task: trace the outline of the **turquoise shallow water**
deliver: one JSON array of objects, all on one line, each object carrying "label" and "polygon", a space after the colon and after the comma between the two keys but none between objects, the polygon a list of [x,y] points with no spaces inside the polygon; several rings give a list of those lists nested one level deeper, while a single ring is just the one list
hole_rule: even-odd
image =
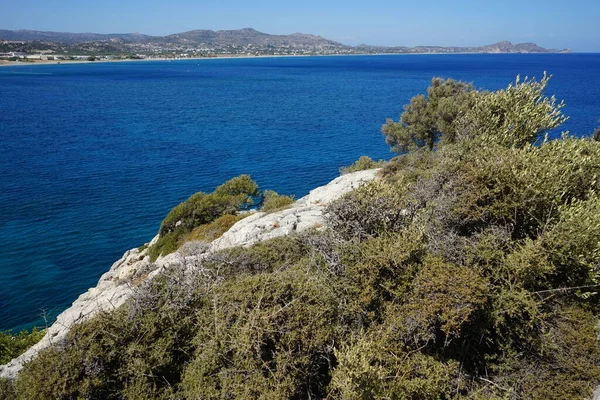
[{"label": "turquoise shallow water", "polygon": [[0,329],[19,328],[42,323],[40,312],[45,309],[52,318],[97,280],[123,252],[151,240],[168,210],[198,190],[210,191],[224,180],[248,172],[262,187],[301,197],[311,189],[336,177],[340,166],[349,164],[363,154],[382,159],[392,157],[378,130],[387,117],[396,118],[410,97],[425,90],[433,75],[472,81],[478,88],[493,89],[504,87],[519,74],[541,76],[545,69],[554,75],[548,90],[567,102],[565,113],[572,117],[563,127],[580,136],[591,133],[600,117],[600,54],[573,54],[569,55],[432,55],[281,58],[5,67],[0,69],[0,237],[3,243],[0,258]]}]

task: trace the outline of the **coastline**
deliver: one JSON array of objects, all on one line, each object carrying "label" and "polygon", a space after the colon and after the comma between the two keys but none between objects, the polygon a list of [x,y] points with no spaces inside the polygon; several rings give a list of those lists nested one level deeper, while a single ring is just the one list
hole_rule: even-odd
[{"label": "coastline", "polygon": [[237,55],[233,54],[227,55],[217,55],[213,57],[168,58],[132,59],[104,60],[97,61],[79,60],[40,60],[25,62],[17,62],[0,60],[0,67],[13,67],[51,65],[96,64],[131,62],[185,61],[223,60],[234,59],[285,58],[328,57],[368,56],[398,56],[437,55],[507,55],[511,54],[518,55],[538,55],[542,54],[553,55],[576,54],[587,54],[585,53],[565,53],[561,52],[553,53],[512,53],[478,52],[437,53],[433,52],[425,53],[367,53],[345,54],[325,54],[303,55]]},{"label": "coastline", "polygon": [[[260,55],[256,56],[240,55],[218,55],[214,57],[201,57],[179,58],[161,58],[139,59],[129,59],[107,60],[94,61],[82,60],[39,60],[28,62],[16,62],[0,60],[0,67],[17,66],[15,67],[28,66],[48,65],[97,64],[131,62],[184,61],[215,60],[238,59],[272,58],[310,57],[335,56],[347,56],[344,54],[338,54],[336,55]],[[351,54],[354,55],[363,55],[361,54]]]},{"label": "coastline", "polygon": [[326,224],[324,213],[326,206],[350,191],[376,179],[382,168],[377,168],[340,175],[325,185],[314,188],[305,196],[297,200],[288,208],[270,213],[258,211],[240,220],[221,236],[208,243],[196,242],[189,242],[172,253],[158,258],[152,263],[147,249],[159,239],[158,234],[142,248],[134,248],[125,252],[100,278],[95,286],[82,293],[74,302],[59,315],[54,323],[48,327],[44,337],[24,353],[0,367],[0,378],[15,379],[21,369],[41,351],[64,340],[72,326],[85,321],[102,311],[109,312],[117,309],[136,293],[136,288],[172,267],[181,266],[188,268],[198,268],[206,256],[225,249],[236,247],[247,247],[266,240],[312,229],[318,229]]}]

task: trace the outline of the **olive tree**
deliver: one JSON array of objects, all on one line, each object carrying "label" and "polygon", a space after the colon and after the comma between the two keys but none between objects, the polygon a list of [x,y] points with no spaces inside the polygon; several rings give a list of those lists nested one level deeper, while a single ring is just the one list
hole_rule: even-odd
[{"label": "olive tree", "polygon": [[403,152],[424,148],[431,150],[437,145],[467,140],[478,139],[485,143],[493,142],[503,146],[520,148],[529,143],[533,143],[549,131],[558,127],[568,119],[561,112],[565,102],[558,102],[554,96],[548,97],[543,94],[551,77],[545,73],[540,81],[526,77],[523,81],[519,77],[505,89],[491,92],[475,90],[471,84],[447,79],[434,78],[426,96],[421,94],[412,98],[409,104],[405,105],[404,110],[398,122],[388,119],[382,130],[388,144],[392,146],[392,151]]},{"label": "olive tree", "polygon": [[560,110],[564,107],[564,102],[557,103],[555,96],[547,97],[544,93],[551,76],[544,73],[543,77],[539,82],[532,78],[521,81],[519,77],[505,89],[492,92],[482,93],[474,99],[472,106],[456,123],[456,128],[460,139],[468,139],[479,137],[488,142],[494,142],[507,147],[522,147],[529,143],[533,143],[549,131],[561,125],[567,119]]}]

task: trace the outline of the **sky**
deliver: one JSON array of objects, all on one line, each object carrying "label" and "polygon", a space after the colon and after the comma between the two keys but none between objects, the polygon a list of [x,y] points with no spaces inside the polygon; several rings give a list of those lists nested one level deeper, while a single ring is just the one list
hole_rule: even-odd
[{"label": "sky", "polygon": [[600,52],[600,0],[479,0],[410,0],[347,0],[343,1],[313,0],[290,1],[278,0],[170,0],[0,0],[0,29],[24,29],[70,32],[119,33],[137,32],[154,35],[163,35],[197,29],[223,30],[250,27],[270,34],[308,33],[318,35],[347,44],[400,45],[405,46],[428,45],[457,46],[486,45],[502,40],[508,40],[514,43],[533,42],[544,47],[569,48],[577,52]]}]

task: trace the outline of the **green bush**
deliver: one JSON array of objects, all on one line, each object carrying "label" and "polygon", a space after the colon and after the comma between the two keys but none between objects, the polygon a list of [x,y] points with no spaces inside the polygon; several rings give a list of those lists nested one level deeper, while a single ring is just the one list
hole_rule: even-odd
[{"label": "green bush", "polygon": [[251,275],[264,272],[272,272],[276,270],[284,270],[291,267],[309,254],[309,248],[303,237],[291,236],[280,237],[257,243],[249,248],[237,247],[224,250],[206,256],[203,266],[207,271],[211,271],[226,279],[233,277],[244,275]]},{"label": "green bush", "polygon": [[539,147],[528,146],[519,150],[493,146],[482,149],[478,152],[464,157],[454,187],[458,194],[456,213],[468,230],[477,225],[492,223],[513,225],[515,236],[531,236],[555,217],[560,206],[578,199],[585,199],[594,191],[598,189],[598,179],[600,168],[600,147],[595,142],[584,140],[564,139],[546,143]]},{"label": "green bush", "polygon": [[499,395],[506,394],[506,388],[510,388],[511,398],[552,399],[572,399],[591,398],[592,391],[598,386],[600,358],[600,348],[597,342],[597,316],[577,306],[557,304],[551,313],[545,319],[545,328],[542,336],[538,354],[504,354],[493,366],[496,384],[487,386],[488,390]]},{"label": "green bush", "polygon": [[338,233],[346,239],[356,238],[360,240],[386,232],[394,232],[399,230],[405,222],[405,206],[402,188],[393,186],[384,182],[376,181],[365,185],[343,196],[338,200],[327,206],[326,213],[328,224]]},{"label": "green bush", "polygon": [[414,229],[408,229],[394,234],[388,234],[367,240],[361,243],[347,244],[339,249],[341,263],[344,267],[342,275],[338,278],[340,287],[348,304],[348,310],[358,315],[363,324],[367,325],[374,321],[380,321],[384,312],[385,304],[403,298],[409,291],[414,277],[418,270],[421,259],[425,253],[425,245],[422,233]]},{"label": "green bush", "polygon": [[72,328],[64,344],[50,348],[40,353],[33,362],[26,364],[16,383],[18,399],[61,398],[122,399],[166,399],[173,394],[176,385],[180,380],[183,369],[193,353],[193,341],[198,321],[194,310],[202,307],[207,288],[197,282],[201,278],[196,274],[190,274],[181,269],[172,271],[151,282],[134,296],[127,305],[111,313],[104,313]]},{"label": "green bush", "polygon": [[226,394],[227,398],[236,399],[260,398],[267,396],[274,399],[295,398],[323,398],[329,379],[329,368],[333,360],[333,345],[339,337],[337,319],[339,314],[337,296],[326,281],[327,277],[292,269],[274,274],[269,273],[235,279],[219,287],[211,295],[212,312],[204,313],[200,329],[195,339],[197,346],[195,358],[188,366],[182,383],[185,398],[196,398],[200,392],[205,399],[220,399]]},{"label": "green bush", "polygon": [[534,79],[525,78],[522,82],[517,76],[516,83],[508,85],[507,89],[489,93],[483,93],[476,97],[471,107],[456,121],[460,138],[466,138],[478,137],[485,141],[493,142],[509,147],[522,147],[527,144],[532,143],[549,131],[559,126],[566,120],[561,111],[564,106],[564,102],[556,103],[555,97],[547,97],[543,94],[551,77],[545,74],[539,82]]},{"label": "green bush", "polygon": [[32,346],[39,342],[45,336],[45,330],[40,330],[37,328],[33,328],[31,332],[24,330],[15,335],[11,331],[0,332],[0,365],[5,364],[23,353]]},{"label": "green bush", "polygon": [[159,240],[150,248],[149,252],[152,262],[161,255],[166,255],[173,252],[182,245],[188,235],[197,227],[211,223],[223,215],[235,215],[241,210],[253,204],[253,197],[258,194],[258,185],[247,175],[242,175],[228,181],[216,188],[214,192],[209,194],[198,192],[171,210],[162,222],[159,231]]},{"label": "green bush", "polygon": [[232,227],[236,223],[248,215],[236,215],[226,214],[207,224],[201,225],[193,229],[191,233],[185,237],[185,241],[199,241],[210,242],[220,237]]},{"label": "green bush", "polygon": [[16,389],[13,380],[6,378],[0,378],[0,399],[3,400],[12,400],[16,399],[17,395]]},{"label": "green bush", "polygon": [[265,212],[272,212],[281,210],[286,208],[291,205],[294,201],[293,196],[285,196],[277,194],[275,191],[270,190],[266,190],[263,194],[263,202],[260,211]]},{"label": "green bush", "polygon": [[580,291],[593,293],[597,292],[597,286],[600,282],[600,200],[597,196],[585,201],[575,201],[569,206],[559,206],[556,222],[543,232],[534,240],[527,240],[520,249],[512,255],[510,260],[520,267],[517,272],[531,289],[542,290],[573,287]]},{"label": "green bush", "polygon": [[399,345],[381,338],[380,330],[341,347],[335,353],[339,363],[333,374],[330,390],[334,399],[360,400],[365,399],[436,399],[451,398],[457,391],[453,383],[453,379],[459,373],[460,367],[456,361],[444,362],[423,353],[406,351]]},{"label": "green bush", "polygon": [[367,156],[362,156],[350,166],[340,168],[340,174],[345,174],[359,171],[372,169],[380,167],[384,165],[384,160],[375,161]]},{"label": "green bush", "polygon": [[161,224],[159,232],[161,235],[182,230],[191,231],[194,227],[211,222],[220,216],[226,214],[234,214],[245,206],[252,204],[252,196],[256,195],[258,191],[257,185],[252,181],[248,175],[242,175],[227,182],[216,188],[214,192],[210,194],[199,192],[193,195],[187,200],[174,208],[169,212]]}]

